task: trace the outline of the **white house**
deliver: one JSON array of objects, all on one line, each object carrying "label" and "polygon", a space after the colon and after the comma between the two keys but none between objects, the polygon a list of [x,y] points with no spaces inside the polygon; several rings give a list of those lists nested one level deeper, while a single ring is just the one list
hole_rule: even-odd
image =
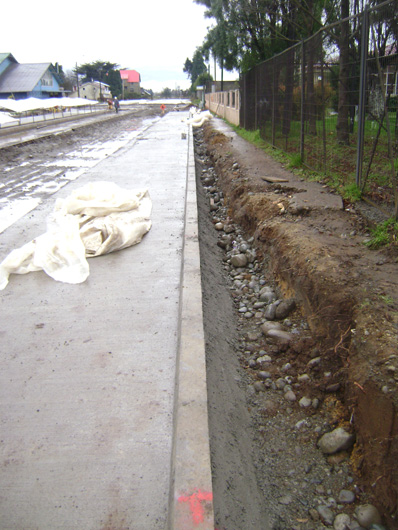
[{"label": "white house", "polygon": [[72,92],[71,97],[79,97],[91,100],[103,100],[112,99],[112,96],[109,85],[105,83],[93,80],[95,81],[84,83],[78,87],[74,87],[74,91]]}]

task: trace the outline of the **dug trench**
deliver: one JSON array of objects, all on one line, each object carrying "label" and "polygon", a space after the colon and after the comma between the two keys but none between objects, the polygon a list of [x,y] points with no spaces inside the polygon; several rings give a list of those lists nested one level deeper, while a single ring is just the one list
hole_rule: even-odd
[{"label": "dug trench", "polygon": [[364,244],[369,238],[369,222],[357,206],[344,203],[324,185],[306,181],[280,165],[262,151],[241,139],[221,120],[213,118],[194,133],[198,197],[199,226],[209,399],[209,420],[216,526],[217,530],[300,530],[372,528],[398,528],[396,517],[398,484],[397,394],[398,366],[397,336],[398,324],[398,265],[395,251],[372,251]]}]

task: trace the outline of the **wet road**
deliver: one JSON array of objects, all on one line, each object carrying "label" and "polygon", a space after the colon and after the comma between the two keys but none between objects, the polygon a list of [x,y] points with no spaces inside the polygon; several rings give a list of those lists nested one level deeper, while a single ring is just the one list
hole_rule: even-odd
[{"label": "wet road", "polygon": [[102,121],[66,133],[49,136],[32,142],[0,149],[0,233],[68,183],[74,180],[125,145],[137,138],[150,124],[159,119],[157,109],[140,109],[133,113],[110,120]]},{"label": "wet road", "polygon": [[[0,358],[0,399],[2,423],[0,450],[1,475],[0,528],[12,530],[103,530],[112,528],[136,530],[214,529],[207,416],[207,402],[195,180],[192,133],[179,115],[170,111],[164,118],[142,116],[139,121],[127,116],[110,123],[11,149],[1,150],[3,206],[32,201],[42,202],[27,215],[15,222],[0,235],[1,256],[42,234],[55,200],[88,183],[110,180],[124,189],[148,189],[153,204],[151,229],[139,245],[90,260],[90,275],[84,283],[74,285],[57,282],[41,272],[13,276],[0,297],[2,354]],[[68,181],[68,187],[55,191]]]}]

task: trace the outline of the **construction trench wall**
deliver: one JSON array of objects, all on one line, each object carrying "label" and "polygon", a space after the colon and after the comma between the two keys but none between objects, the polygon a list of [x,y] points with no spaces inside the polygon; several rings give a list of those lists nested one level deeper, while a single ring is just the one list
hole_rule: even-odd
[{"label": "construction trench wall", "polygon": [[[333,363],[341,386],[339,394],[345,405],[348,419],[356,431],[356,443],[349,462],[362,484],[385,514],[392,529],[396,527],[395,517],[397,508],[398,480],[397,460],[398,454],[397,419],[397,400],[395,389],[386,392],[386,360],[397,355],[396,331],[386,312],[370,308],[365,301],[371,294],[364,292],[360,272],[354,274],[353,278],[345,277],[339,263],[315,240],[300,239],[302,227],[284,223],[275,205],[275,200],[280,200],[281,195],[262,193],[260,197],[250,186],[249,179],[235,178],[233,148],[233,142],[224,138],[220,144],[218,138],[222,136],[209,123],[204,126],[208,157],[212,159],[230,216],[250,235],[254,237],[258,252],[269,257],[270,267],[283,293],[296,299],[309,323],[311,331],[318,344],[320,354]],[[390,377],[389,386],[394,381]]]}]

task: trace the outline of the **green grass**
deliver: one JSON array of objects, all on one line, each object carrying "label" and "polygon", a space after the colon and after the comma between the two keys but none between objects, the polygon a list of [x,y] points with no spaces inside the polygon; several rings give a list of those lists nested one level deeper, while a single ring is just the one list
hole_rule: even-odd
[{"label": "green grass", "polygon": [[291,158],[289,165],[288,164],[289,169],[297,169],[302,167],[303,165],[303,161],[302,157],[300,153],[296,153],[291,155],[290,156],[290,160]]},{"label": "green grass", "polygon": [[350,184],[346,184],[343,189],[343,197],[351,202],[356,202],[362,199],[362,193],[359,187],[354,183]]},{"label": "green grass", "polygon": [[392,243],[396,244],[398,240],[398,222],[392,218],[378,225],[373,229],[371,231],[372,237],[366,244],[370,249],[375,250]]},{"label": "green grass", "polygon": [[381,300],[388,305],[393,305],[394,301],[392,297],[388,295],[380,295]]},{"label": "green grass", "polygon": [[[321,121],[317,121],[317,135],[304,134],[304,158],[300,154],[300,137],[301,129],[299,121],[291,121],[289,136],[282,135],[281,124],[277,124],[274,131],[274,145],[271,144],[272,136],[272,127],[268,120],[259,130],[249,131],[239,127],[235,127],[236,133],[263,150],[290,170],[309,180],[321,181],[334,190],[347,200],[354,202],[361,200],[363,196],[371,198],[373,201],[392,205],[394,201],[394,184],[391,173],[391,162],[388,156],[387,134],[385,128],[382,129],[373,157],[365,188],[362,192],[356,184],[357,144],[357,123],[355,123],[354,133],[350,134],[349,146],[338,143],[336,131],[337,116],[333,115],[327,118],[325,124],[325,135],[323,135],[323,125]],[[367,171],[378,127],[377,123],[366,120],[365,129],[364,156],[362,170],[363,179]],[[395,117],[390,114],[390,124],[392,132],[394,131]],[[394,161],[396,173],[398,170],[398,157]]]}]

